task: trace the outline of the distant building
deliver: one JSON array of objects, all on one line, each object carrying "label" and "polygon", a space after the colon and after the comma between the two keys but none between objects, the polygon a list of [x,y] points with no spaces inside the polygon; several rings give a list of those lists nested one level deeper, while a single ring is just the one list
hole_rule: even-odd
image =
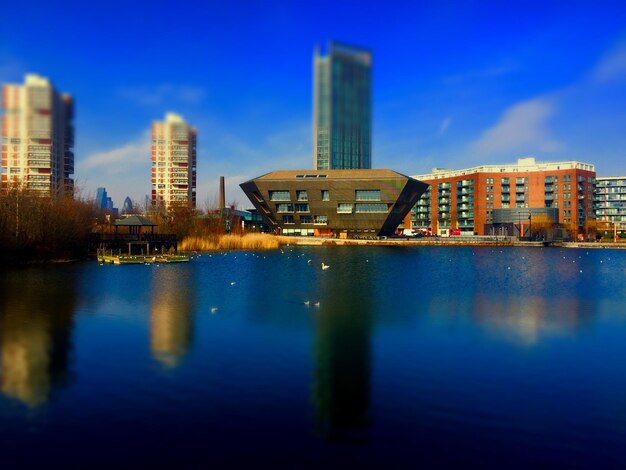
[{"label": "distant building", "polygon": [[105,210],[110,210],[110,211],[114,209],[112,199],[108,195],[106,189],[103,187],[99,187],[96,192],[96,202],[99,208]]},{"label": "distant building", "polygon": [[132,200],[127,196],[124,201],[123,204],[122,212],[125,214],[132,214],[134,211]]},{"label": "distant building", "polygon": [[313,118],[314,168],[319,170],[338,169],[371,169],[371,129],[372,125],[371,110],[371,72],[372,56],[371,51],[330,41],[326,55],[321,55],[317,48],[314,55],[314,114]]},{"label": "distant building", "polygon": [[171,113],[167,113],[164,122],[153,122],[152,127],[152,197],[151,202],[153,207],[187,206],[192,208],[196,208],[196,129],[190,127],[181,116]]},{"label": "distant building", "polygon": [[313,170],[275,171],[241,184],[242,189],[271,230],[285,235],[355,237],[359,238],[393,234],[398,226],[427,187],[424,183],[390,170],[382,169],[363,170]]},{"label": "distant building", "polygon": [[594,165],[573,161],[546,163],[537,163],[534,158],[518,159],[517,164],[501,165],[488,165],[460,170],[435,169],[432,173],[413,176],[429,185],[428,189],[421,197],[412,211],[410,219],[411,228],[432,229],[434,234],[442,234],[451,229],[459,229],[463,233],[483,235],[490,233],[493,225],[493,210],[503,208],[558,208],[558,222],[571,229],[584,232],[587,219],[594,219],[593,198],[596,173]]},{"label": "distant building", "polygon": [[606,223],[611,229],[614,223],[618,232],[626,231],[626,176],[619,177],[600,177],[596,178],[596,188],[594,200],[594,204],[595,216],[598,221]]},{"label": "distant building", "polygon": [[46,78],[29,73],[25,78],[24,84],[8,84],[3,86],[2,105],[4,112],[1,125],[2,133],[1,186],[5,187],[10,184],[21,184],[26,188],[48,196],[63,193],[73,194],[74,157],[73,100],[69,94],[59,94]]}]

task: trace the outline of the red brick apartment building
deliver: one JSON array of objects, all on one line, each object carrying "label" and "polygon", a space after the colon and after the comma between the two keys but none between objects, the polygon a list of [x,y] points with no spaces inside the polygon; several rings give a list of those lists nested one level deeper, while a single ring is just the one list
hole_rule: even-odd
[{"label": "red brick apartment building", "polygon": [[450,229],[460,229],[461,233],[481,235],[490,234],[493,208],[540,208],[549,207],[558,208],[559,222],[569,228],[577,227],[578,232],[584,232],[586,220],[594,218],[593,200],[596,173],[594,165],[573,161],[546,163],[537,163],[534,158],[521,158],[516,164],[502,165],[488,165],[461,170],[434,169],[432,173],[412,177],[428,184],[428,189],[421,197],[405,220],[405,227],[422,229],[430,228],[434,234],[445,234]]}]

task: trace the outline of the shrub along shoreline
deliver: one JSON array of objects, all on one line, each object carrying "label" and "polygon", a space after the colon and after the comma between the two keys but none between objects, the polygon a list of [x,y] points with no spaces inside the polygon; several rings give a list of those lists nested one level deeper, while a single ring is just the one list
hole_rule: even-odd
[{"label": "shrub along shoreline", "polygon": [[188,236],[181,241],[178,246],[179,251],[188,252],[199,251],[203,252],[214,251],[239,250],[271,250],[276,249],[285,244],[281,239],[272,235],[260,233],[249,233],[245,234],[212,234],[201,236]]}]

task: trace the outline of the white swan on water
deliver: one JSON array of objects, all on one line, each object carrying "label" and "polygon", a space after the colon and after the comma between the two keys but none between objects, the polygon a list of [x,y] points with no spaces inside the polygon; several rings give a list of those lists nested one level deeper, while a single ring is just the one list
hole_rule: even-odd
[{"label": "white swan on water", "polygon": [[323,270],[328,270],[330,267],[330,265],[326,265],[323,261],[321,264],[322,271]]}]

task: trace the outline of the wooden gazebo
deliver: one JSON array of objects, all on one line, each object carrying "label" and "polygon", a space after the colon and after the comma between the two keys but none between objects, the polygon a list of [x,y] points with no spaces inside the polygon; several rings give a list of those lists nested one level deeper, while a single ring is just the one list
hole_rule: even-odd
[{"label": "wooden gazebo", "polygon": [[[140,246],[142,254],[144,245],[146,249],[146,254],[150,254],[150,241],[154,239],[154,228],[159,225],[142,216],[134,215],[121,219],[115,220],[114,225],[116,235],[119,234],[118,229],[121,227],[128,227],[127,239],[128,247],[128,255],[132,254],[132,250],[133,246]],[[144,230],[148,227],[150,228],[150,233]]]}]

